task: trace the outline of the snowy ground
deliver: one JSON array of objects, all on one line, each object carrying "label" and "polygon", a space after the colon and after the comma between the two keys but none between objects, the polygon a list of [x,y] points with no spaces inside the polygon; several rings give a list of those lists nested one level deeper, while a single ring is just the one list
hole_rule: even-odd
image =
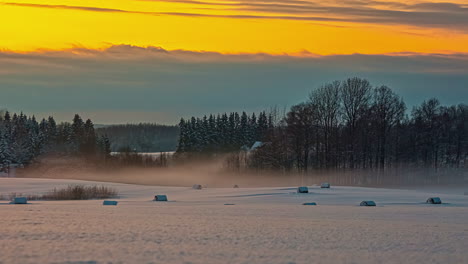
[{"label": "snowy ground", "polygon": [[[333,187],[329,190],[311,186],[309,194],[295,194],[295,188],[209,188],[201,190],[193,190],[188,187],[161,187],[103,183],[117,188],[121,195],[118,206],[102,206],[102,200],[78,201],[39,201],[26,205],[12,205],[0,200],[0,263],[194,263],[414,263],[468,263],[468,197],[461,192],[451,193],[446,191],[434,192],[346,187]],[[17,193],[38,194],[52,188],[74,183],[95,184],[91,182],[67,180],[0,178],[0,194]],[[440,196],[445,205],[428,205],[423,203],[430,196]],[[155,194],[167,194],[170,201],[165,203],[150,201]],[[378,206],[374,208],[357,206],[361,200],[375,200]],[[302,202],[317,202],[319,206],[303,206]]]}]

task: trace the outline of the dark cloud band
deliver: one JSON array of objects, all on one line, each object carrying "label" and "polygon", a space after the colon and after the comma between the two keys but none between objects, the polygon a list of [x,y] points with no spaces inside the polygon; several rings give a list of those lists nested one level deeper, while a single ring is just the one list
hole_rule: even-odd
[{"label": "dark cloud band", "polygon": [[367,78],[375,85],[386,84],[403,96],[410,107],[430,97],[437,97],[445,104],[467,103],[468,99],[468,54],[430,54],[404,53],[381,55],[365,55],[361,54],[328,56],[321,56],[305,53],[297,56],[258,54],[238,54],[228,55],[212,52],[198,52],[182,50],[169,51],[158,47],[138,47],[126,45],[117,45],[104,50],[78,48],[62,51],[33,52],[22,54],[11,52],[0,52],[0,108],[31,113],[61,113],[68,118],[72,113],[85,111],[92,114],[96,122],[113,121],[113,122],[144,121],[175,123],[179,117],[187,115],[201,115],[206,113],[243,110],[254,111],[266,109],[272,106],[288,106],[304,100],[311,90],[326,82],[356,76]]}]

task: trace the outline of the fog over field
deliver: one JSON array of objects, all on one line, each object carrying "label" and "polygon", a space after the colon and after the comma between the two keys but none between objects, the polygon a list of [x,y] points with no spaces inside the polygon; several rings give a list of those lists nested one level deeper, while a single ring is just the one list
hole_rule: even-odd
[{"label": "fog over field", "polygon": [[223,164],[224,158],[205,160],[199,160],[167,168],[149,168],[127,167],[115,169],[102,169],[97,165],[89,164],[85,160],[77,158],[58,158],[57,157],[42,160],[41,164],[18,172],[16,177],[25,178],[77,179],[82,180],[123,183],[146,185],[163,186],[183,186],[187,187],[197,183],[211,187],[231,187],[236,184],[247,187],[295,186],[295,185],[318,183],[299,175],[289,175],[285,178],[283,174],[270,173],[235,173],[225,169]]}]

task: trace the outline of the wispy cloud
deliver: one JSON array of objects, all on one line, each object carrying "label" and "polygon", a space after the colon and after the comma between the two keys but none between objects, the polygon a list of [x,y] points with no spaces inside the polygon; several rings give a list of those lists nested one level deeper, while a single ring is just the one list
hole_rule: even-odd
[{"label": "wispy cloud", "polygon": [[249,1],[215,2],[168,0],[159,2],[170,2],[187,3],[199,5],[213,5],[222,7],[226,10],[231,10],[247,12],[258,12],[278,15],[295,16],[307,19],[315,19],[309,16],[325,15],[330,19],[337,19],[334,21],[343,21],[360,23],[381,24],[403,24],[422,27],[450,27],[463,30],[468,30],[468,4],[444,3],[440,3],[426,2],[414,4],[408,4],[397,2],[363,1],[341,1],[337,2],[333,1],[294,1],[286,0],[270,1],[266,0],[258,1]]},{"label": "wispy cloud", "polygon": [[132,11],[128,11],[119,9],[104,8],[94,7],[80,6],[58,5],[35,4],[29,3],[20,3],[4,2],[3,5],[15,6],[26,7],[42,8],[59,9],[63,9],[80,10],[84,11],[103,12],[114,12],[129,13],[133,13]]},{"label": "wispy cloud", "polygon": [[151,15],[160,16],[164,15],[169,16],[192,17],[202,17],[221,18],[244,19],[268,19],[291,20],[314,21],[340,21],[344,22],[348,20],[344,19],[335,18],[319,17],[309,17],[287,16],[278,16],[256,15],[224,15],[210,14],[200,13],[178,12],[154,12],[138,11],[134,11],[119,9],[102,8],[81,6],[59,5],[30,4],[30,3],[1,3],[5,5],[27,7],[43,8],[58,9],[63,9],[76,10],[96,12],[110,12],[121,13],[136,14]]},{"label": "wispy cloud", "polygon": [[[144,11],[82,6],[60,5],[52,5],[8,2],[3,5],[42,8],[65,9],[98,12],[108,12],[164,16],[198,17],[244,19],[268,19],[325,22],[334,22],[341,23],[345,22],[371,24],[402,25],[430,28],[445,28],[468,32],[468,4],[423,2],[415,4],[408,4],[401,2],[393,2],[346,0],[338,2],[334,1],[269,0],[229,1],[216,2],[184,0],[139,0],[141,1],[185,4],[194,12],[150,12]],[[234,14],[217,14],[200,12],[202,7],[210,6],[217,10],[234,12]]]}]

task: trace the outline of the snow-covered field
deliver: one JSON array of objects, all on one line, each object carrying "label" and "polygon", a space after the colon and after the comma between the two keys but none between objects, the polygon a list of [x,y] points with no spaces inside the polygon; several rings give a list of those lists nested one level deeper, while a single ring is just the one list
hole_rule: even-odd
[{"label": "snow-covered field", "polygon": [[[116,188],[121,194],[118,206],[102,206],[102,200],[76,201],[34,201],[27,205],[12,205],[0,200],[0,263],[238,263],[461,263],[468,263],[468,197],[461,192],[451,193],[447,190],[435,191],[415,191],[332,186],[331,190],[312,186],[309,194],[296,194],[294,188],[210,188],[195,191],[189,187],[164,187],[103,183]],[[0,178],[0,194],[18,193],[37,194],[72,183],[91,184],[96,183],[70,180]],[[430,196],[440,196],[444,205],[430,205],[423,203]],[[168,194],[169,202],[151,202],[155,194]],[[378,207],[358,207],[361,200],[374,200]],[[303,202],[317,202],[318,206],[303,206]]]}]

